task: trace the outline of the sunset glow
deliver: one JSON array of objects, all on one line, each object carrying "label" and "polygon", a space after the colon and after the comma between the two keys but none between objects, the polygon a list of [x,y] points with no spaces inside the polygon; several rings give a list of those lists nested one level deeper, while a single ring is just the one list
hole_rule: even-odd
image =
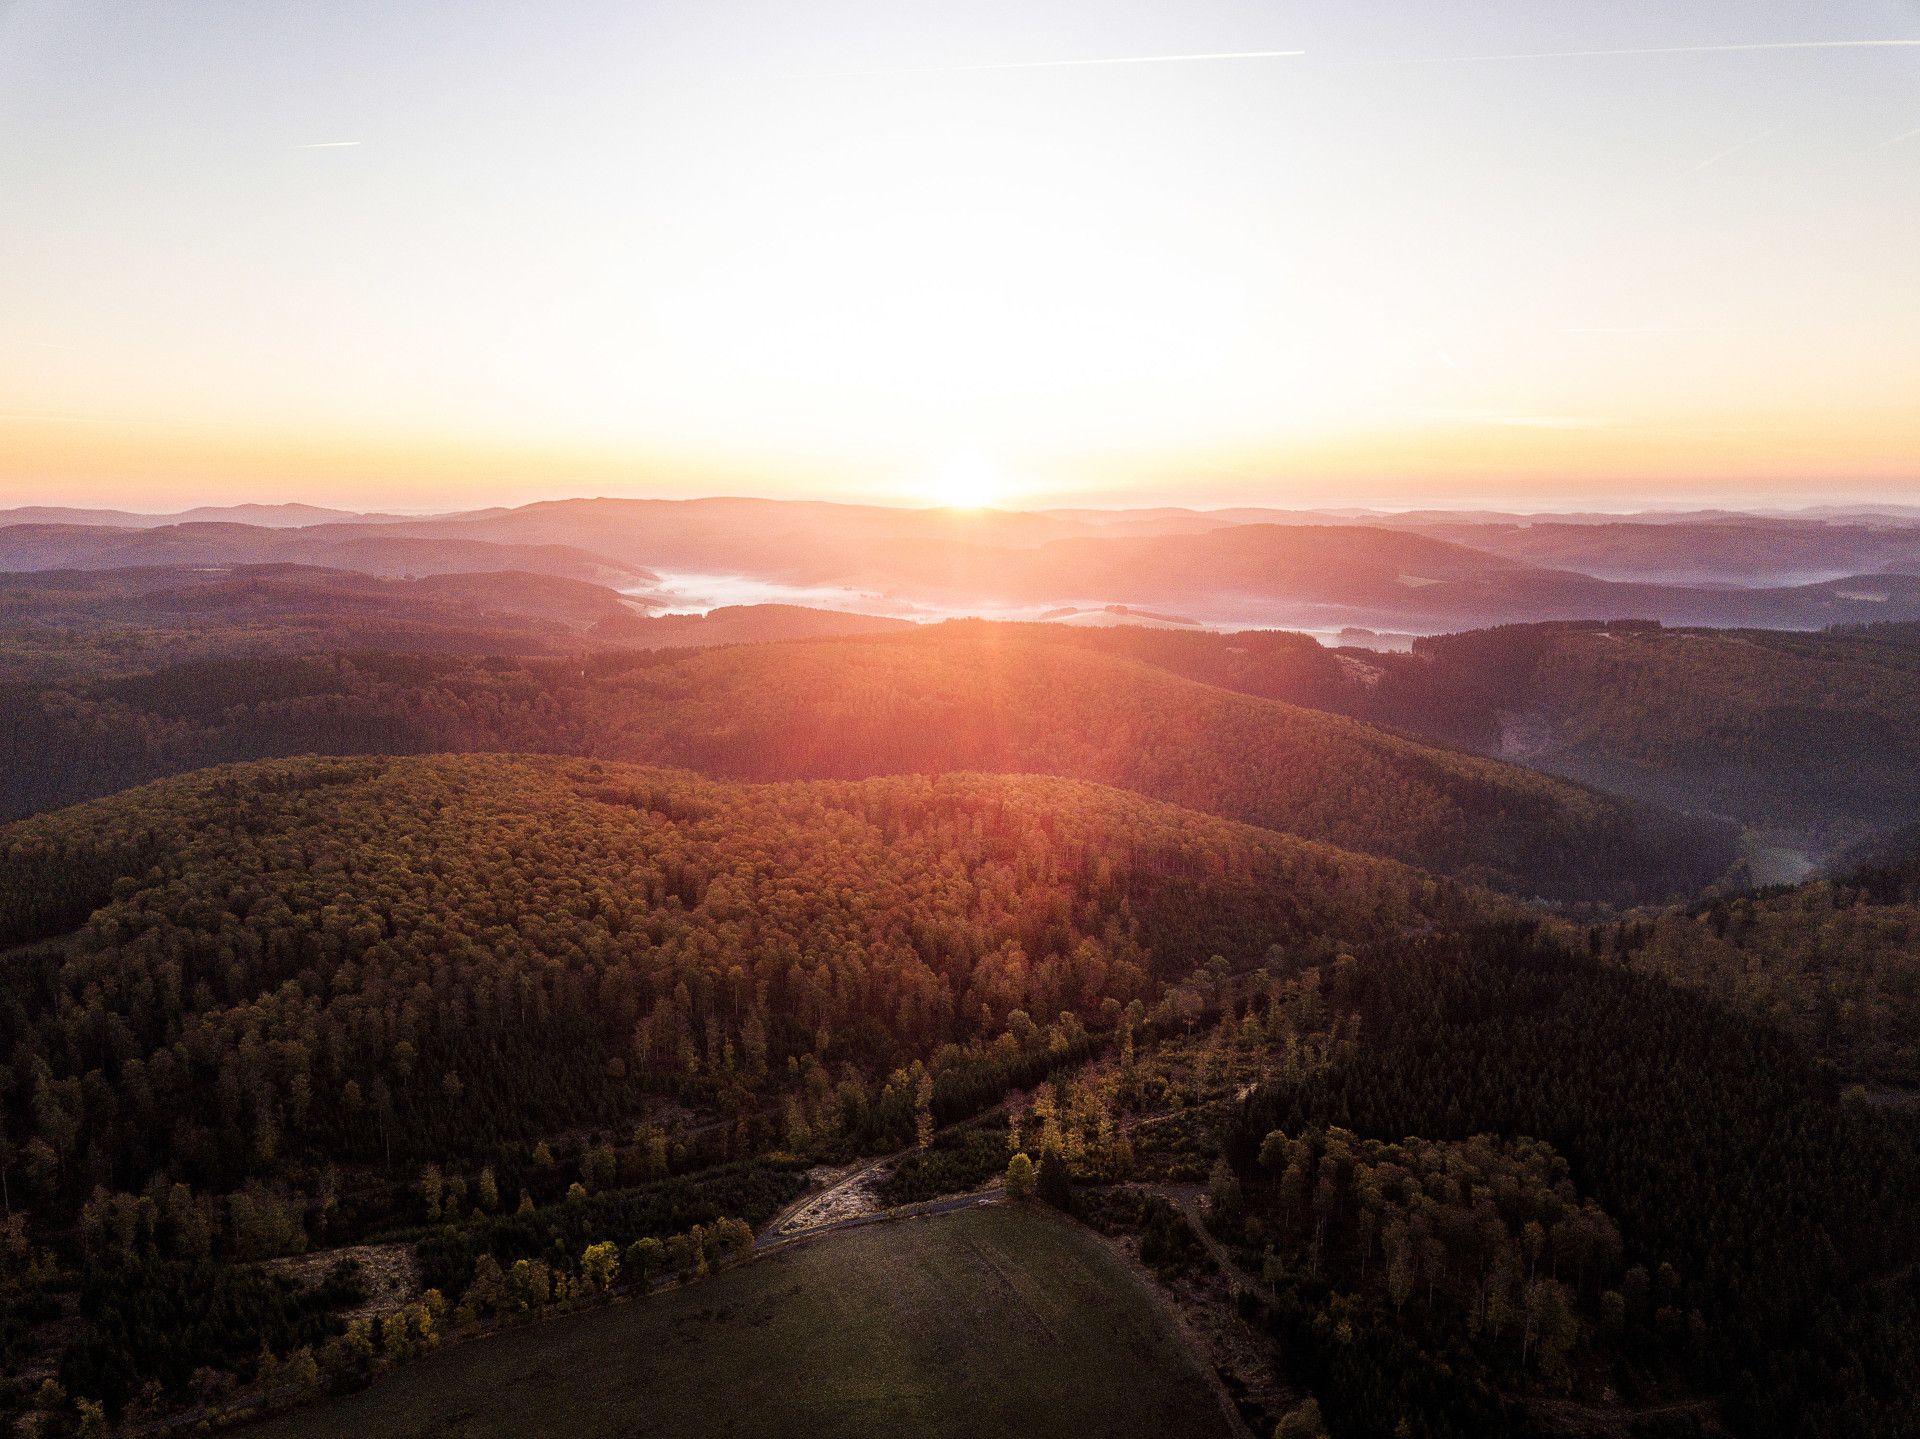
[{"label": "sunset glow", "polygon": [[959,454],[944,460],[931,476],[928,496],[941,506],[959,509],[976,509],[999,503],[1010,498],[1004,478],[989,460],[974,454]]},{"label": "sunset glow", "polygon": [[[930,7],[906,24],[892,7],[851,0],[782,7],[584,7],[192,6],[160,20],[123,6],[26,0],[0,11],[0,308],[0,483],[12,500],[153,504],[162,489],[214,500],[261,493],[416,509],[577,493],[810,495],[933,502],[1419,503],[1439,495],[1557,506],[1662,501],[1754,490],[1782,498],[1898,495],[1920,477],[1920,170],[1920,20],[1903,4],[1539,8],[1158,6],[1116,20],[1094,7]],[[957,430],[1021,485],[925,478]]]}]

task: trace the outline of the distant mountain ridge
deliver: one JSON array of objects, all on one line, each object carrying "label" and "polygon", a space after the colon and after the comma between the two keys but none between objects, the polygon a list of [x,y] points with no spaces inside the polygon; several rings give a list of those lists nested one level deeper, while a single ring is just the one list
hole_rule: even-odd
[{"label": "distant mountain ridge", "polygon": [[272,528],[291,528],[323,523],[379,523],[398,522],[422,517],[389,512],[363,512],[289,502],[285,503],[245,503],[199,506],[177,512],[153,513],[105,508],[46,506],[24,506],[0,510],[0,526],[19,524],[70,524],[146,528],[198,522],[233,522]]},{"label": "distant mountain ridge", "polygon": [[0,570],[19,571],[196,565],[217,567],[241,564],[298,563],[390,576],[518,570],[628,587],[651,585],[659,578],[649,570],[572,545],[503,543],[454,537],[423,538],[400,533],[387,526],[314,526],[292,529],[205,521],[143,528],[78,525],[17,525],[0,529]]},{"label": "distant mountain ridge", "polygon": [[1131,608],[1224,628],[1278,627],[1435,633],[1530,621],[1646,618],[1672,624],[1806,629],[1883,620],[1920,620],[1920,524],[1851,513],[1838,518],[1721,515],[1545,518],[1427,513],[1357,517],[1271,511],[994,511],[720,498],[699,500],[579,499],[429,517],[345,517],[314,507],[258,507],[269,523],[115,517],[92,524],[0,525],[0,570],[296,561],[394,576],[510,569],[555,574],[640,592],[664,574],[740,578],[776,587],[783,600],[885,612],[904,617]]}]

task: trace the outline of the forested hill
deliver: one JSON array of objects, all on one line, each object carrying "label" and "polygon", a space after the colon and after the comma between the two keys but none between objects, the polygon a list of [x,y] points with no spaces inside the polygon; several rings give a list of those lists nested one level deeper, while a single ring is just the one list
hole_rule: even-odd
[{"label": "forested hill", "polygon": [[1877,625],[1820,632],[1674,630],[1638,623],[1517,626],[1418,641],[1415,665],[1390,662],[1369,707],[1383,719],[1428,733],[1442,733],[1628,793],[1715,809],[1751,823],[1823,828],[1841,842],[1864,827],[1904,824],[1920,812],[1920,625]]},{"label": "forested hill", "polygon": [[4,1129],[22,1143],[11,1194],[45,1221],[101,1187],[139,1191],[156,1171],[222,1192],[252,1177],[310,1187],[321,1164],[488,1155],[502,1142],[584,1123],[613,1126],[658,1092],[719,1110],[767,1142],[763,1098],[819,1071],[800,1101],[836,1124],[864,1124],[866,1087],[916,1058],[931,1062],[945,1087],[993,1069],[1003,1088],[1037,1023],[1099,1028],[1219,953],[1233,966],[1327,960],[1344,949],[1500,913],[1503,905],[1404,868],[1096,787],[1056,779],[970,776],[747,787],[595,760],[484,756],[280,761],[197,772],[0,830],[0,987]]},{"label": "forested hill", "polygon": [[0,770],[11,777],[5,800],[14,814],[103,793],[155,776],[217,762],[275,754],[519,750],[574,753],[679,765],[721,776],[765,780],[968,770],[1054,774],[1122,787],[1183,806],[1392,858],[1528,896],[1629,903],[1694,890],[1717,877],[1732,857],[1724,835],[1513,766],[1421,745],[1351,719],[1233,692],[1085,645],[1057,643],[1018,627],[955,625],[885,637],[743,646],[676,656],[599,656],[557,662],[396,658],[337,658],[191,666],[61,690],[18,691],[11,725],[0,729]]}]

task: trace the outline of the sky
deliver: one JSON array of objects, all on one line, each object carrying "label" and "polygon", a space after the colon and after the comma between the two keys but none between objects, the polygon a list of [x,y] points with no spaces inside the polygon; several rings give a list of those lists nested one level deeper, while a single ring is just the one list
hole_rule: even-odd
[{"label": "sky", "polygon": [[823,496],[904,502],[1505,505],[1554,508],[1916,497],[1920,473],[1920,0],[1523,0],[1160,0],[672,0],[463,0],[0,0],[0,504],[109,504],[149,510],[250,499],[420,510],[590,494]]}]

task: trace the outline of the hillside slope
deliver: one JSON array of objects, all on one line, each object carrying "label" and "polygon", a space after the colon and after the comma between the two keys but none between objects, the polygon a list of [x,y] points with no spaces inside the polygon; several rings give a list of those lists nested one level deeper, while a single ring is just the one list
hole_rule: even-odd
[{"label": "hillside slope", "polygon": [[1460,522],[1437,519],[1418,525],[1421,533],[1538,566],[1579,571],[1597,578],[1691,585],[1740,585],[1802,583],[1866,573],[1915,573],[1920,570],[1920,528],[1908,522],[1851,523],[1729,515],[1718,520],[1561,523],[1536,518],[1522,524]]},{"label": "hillside slope", "polygon": [[[757,1091],[787,1086],[790,1059],[882,1081],[893,1068],[952,1044],[944,1070],[1010,1063],[1038,1017],[1078,1014],[1096,1026],[1217,954],[1244,968],[1279,953],[1315,957],[1498,911],[1500,905],[1401,867],[1067,780],[975,776],[748,787],[592,760],[485,756],[276,761],[198,772],[0,829],[0,988],[0,1044],[15,1078],[2,1099],[7,1131],[51,1156],[24,1181],[36,1213],[61,1213],[101,1184],[140,1187],[155,1169],[222,1192],[250,1178],[301,1177],[315,1163],[488,1153],[504,1140],[586,1122],[614,1124],[660,1091],[748,1117]],[[808,1096],[817,1123],[868,1124],[826,1086]]]},{"label": "hillside slope", "polygon": [[499,749],[565,752],[670,764],[742,779],[843,778],[963,770],[1054,774],[1134,790],[1161,800],[1528,894],[1558,899],[1629,901],[1688,891],[1715,878],[1732,858],[1726,839],[1533,772],[1400,739],[1360,722],[1205,685],[1126,658],[1004,627],[959,625],[898,635],[555,662],[335,659],[196,666],[54,694],[23,695],[13,727],[0,731],[0,758],[20,758],[7,799],[17,813],[211,762],[279,754]]},{"label": "hillside slope", "polygon": [[1176,804],[1521,891],[1565,899],[1627,892],[1694,869],[1654,822],[1610,800],[1516,768],[1421,746],[1351,720],[1226,691],[1120,658],[981,627],[958,626],[897,639],[719,651],[670,667],[636,668],[609,682],[597,700],[597,751],[631,757],[656,756],[709,772],[747,777],[843,776],[956,769],[1053,773],[1127,788]]},{"label": "hillside slope", "polygon": [[1852,1079],[1920,1092],[1920,832],[1910,831],[1835,874],[1796,885],[1731,896],[1617,925],[1608,938],[1622,961],[1742,1008],[1794,1034]]}]

